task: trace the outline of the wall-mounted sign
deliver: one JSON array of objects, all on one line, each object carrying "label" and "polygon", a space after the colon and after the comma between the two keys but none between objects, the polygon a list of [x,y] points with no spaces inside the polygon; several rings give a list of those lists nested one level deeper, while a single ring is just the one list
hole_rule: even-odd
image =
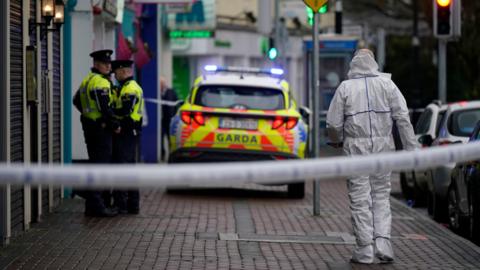
[{"label": "wall-mounted sign", "polygon": [[26,81],[27,101],[30,102],[36,102],[37,100],[37,90],[36,77],[37,73],[36,68],[37,67],[36,62],[36,48],[33,46],[27,46],[26,51]]},{"label": "wall-mounted sign", "polygon": [[226,40],[216,40],[214,41],[214,45],[215,47],[226,48],[230,48],[232,44],[231,43],[230,41]]},{"label": "wall-mounted sign", "polygon": [[189,12],[172,14],[168,14],[168,29],[175,30],[212,30],[216,28],[216,7],[215,0],[198,0],[192,4],[191,8]]},{"label": "wall-mounted sign", "polygon": [[186,38],[209,38],[214,36],[214,31],[206,30],[173,30],[169,32],[169,36],[171,39]]},{"label": "wall-mounted sign", "polygon": [[191,11],[191,3],[182,4],[184,3],[180,4],[169,4],[165,5],[165,12],[169,14],[178,13],[187,13]]}]

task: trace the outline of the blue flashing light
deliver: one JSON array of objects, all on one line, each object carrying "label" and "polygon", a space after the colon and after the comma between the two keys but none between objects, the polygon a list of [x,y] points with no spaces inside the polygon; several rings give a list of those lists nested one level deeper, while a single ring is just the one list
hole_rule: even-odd
[{"label": "blue flashing light", "polygon": [[282,75],[284,74],[284,70],[283,69],[275,68],[271,68],[270,71],[271,74],[276,75]]},{"label": "blue flashing light", "polygon": [[206,65],[204,68],[205,72],[206,71],[214,72],[217,71],[218,67],[217,65]]}]

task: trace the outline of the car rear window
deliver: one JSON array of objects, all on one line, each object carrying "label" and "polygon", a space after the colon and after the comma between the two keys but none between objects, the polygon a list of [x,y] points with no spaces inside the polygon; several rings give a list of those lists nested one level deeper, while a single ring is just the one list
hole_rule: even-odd
[{"label": "car rear window", "polygon": [[440,111],[438,117],[437,115],[437,120],[436,124],[435,133],[436,137],[438,137],[440,130],[441,124],[443,121],[443,117],[444,119],[445,113],[447,111],[443,110],[445,111]]},{"label": "car rear window", "polygon": [[473,109],[469,110],[465,110],[453,112],[449,120],[449,131],[452,135],[459,136],[469,137],[473,131],[477,122],[480,120],[480,109]]},{"label": "car rear window", "polygon": [[430,125],[432,116],[433,114],[432,110],[428,109],[421,114],[421,115],[415,127],[415,134],[424,134],[428,132],[429,130]]},{"label": "car rear window", "polygon": [[209,85],[205,86],[201,86],[198,90],[194,102],[194,104],[202,106],[217,108],[244,109],[263,110],[278,110],[285,109],[284,95],[282,91],[277,89],[239,86],[230,86]]}]

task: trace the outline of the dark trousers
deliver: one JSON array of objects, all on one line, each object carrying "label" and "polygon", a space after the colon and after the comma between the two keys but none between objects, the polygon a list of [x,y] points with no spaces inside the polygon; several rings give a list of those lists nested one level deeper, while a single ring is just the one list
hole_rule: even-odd
[{"label": "dark trousers", "polygon": [[[161,159],[166,162],[168,154],[165,149],[166,149],[165,142],[165,137],[167,140],[168,148],[170,149],[170,130],[168,126],[162,126],[161,137]],[[167,123],[162,123],[162,125],[167,125]]]},{"label": "dark trousers", "polygon": [[[105,163],[110,163],[112,159],[112,134],[109,128],[104,126],[100,123],[81,116],[81,121],[86,145],[90,163],[99,164]],[[106,207],[103,196],[104,190],[93,190],[84,191],[86,201],[85,202],[85,211],[88,213],[101,213]]]},{"label": "dark trousers", "polygon": [[[137,147],[140,136],[140,134],[133,130],[129,129],[128,130],[124,130],[119,134],[113,134],[113,162],[121,164],[122,163],[136,163],[136,159],[137,155],[138,147]],[[140,200],[139,193],[139,189],[113,189],[114,206],[118,207],[121,212],[138,213],[139,209]]]}]

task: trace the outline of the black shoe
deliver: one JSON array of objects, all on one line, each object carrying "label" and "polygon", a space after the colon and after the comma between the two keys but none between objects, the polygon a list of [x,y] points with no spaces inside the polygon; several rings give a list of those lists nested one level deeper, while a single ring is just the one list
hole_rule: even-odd
[{"label": "black shoe", "polygon": [[139,214],[139,209],[137,208],[135,209],[128,209],[128,213],[131,214]]},{"label": "black shoe", "polygon": [[112,209],[113,210],[118,212],[118,214],[128,214],[128,210],[125,208],[120,207],[116,206],[113,206]]},{"label": "black shoe", "polygon": [[85,214],[86,216],[95,217],[113,217],[118,215],[118,211],[115,209],[105,208],[99,211],[86,211]]}]

